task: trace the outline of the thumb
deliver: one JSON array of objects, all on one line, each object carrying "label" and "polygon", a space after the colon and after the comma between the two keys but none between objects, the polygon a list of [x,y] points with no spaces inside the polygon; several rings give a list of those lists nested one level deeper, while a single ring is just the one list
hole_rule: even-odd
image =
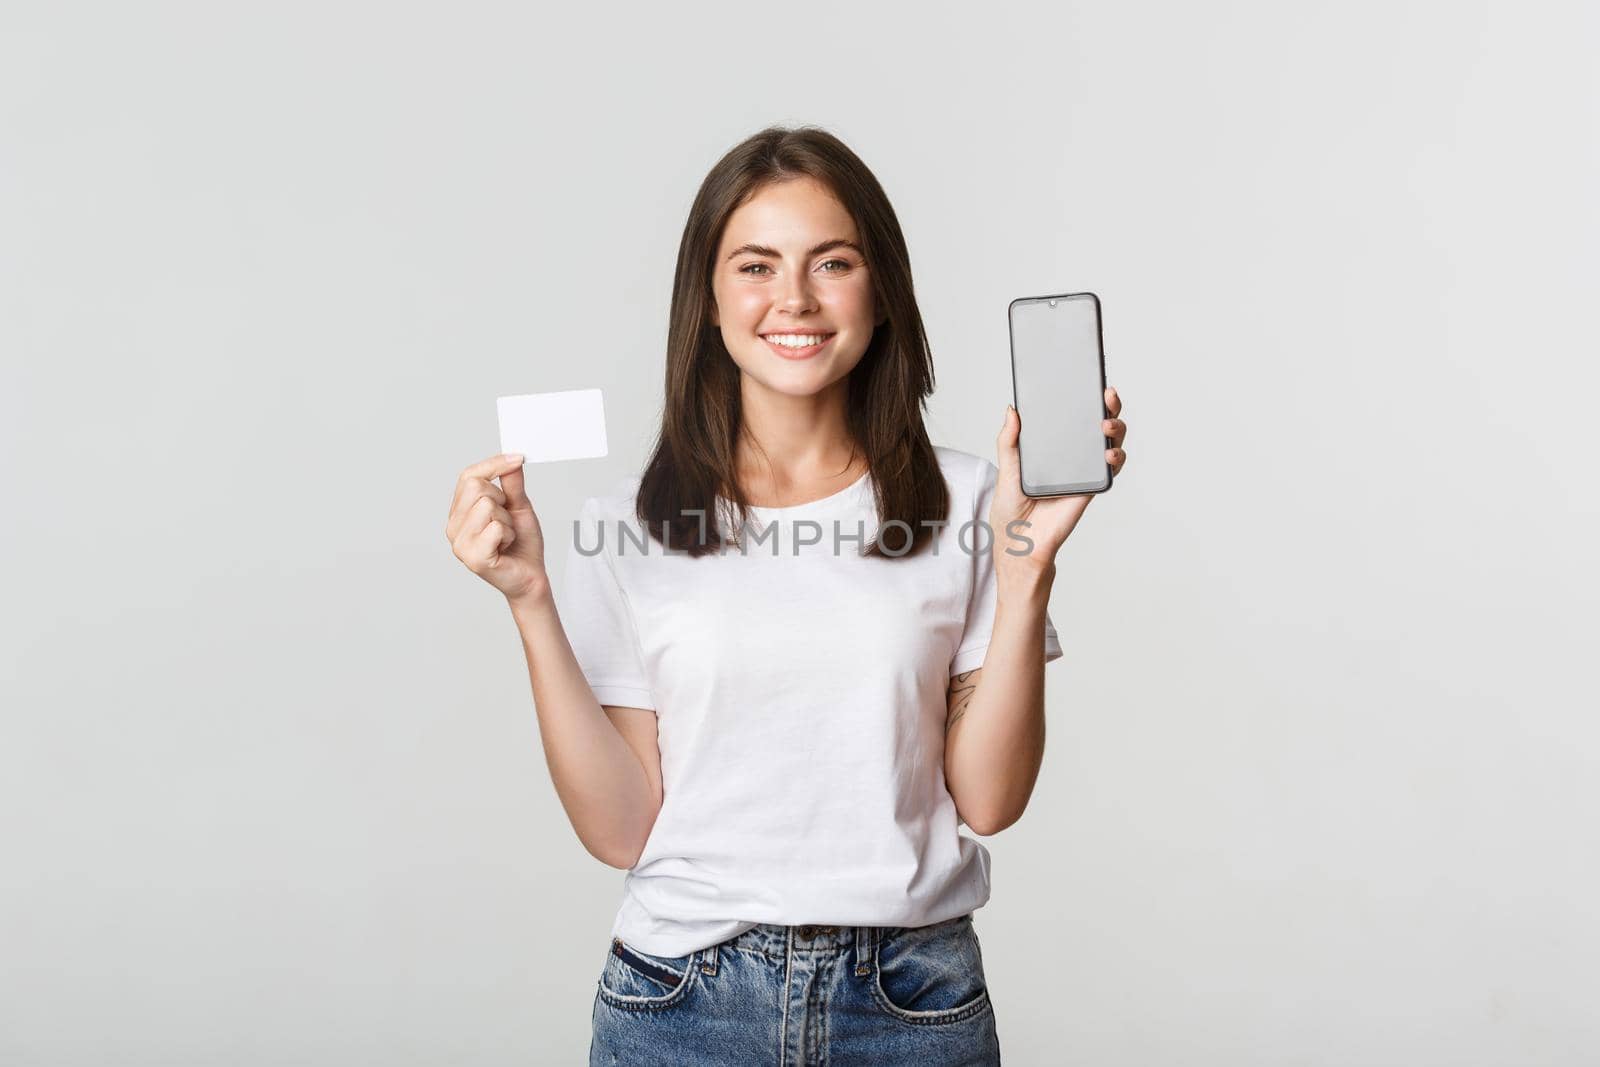
[{"label": "thumb", "polygon": [[996,442],[997,464],[1004,484],[1017,480],[1012,475],[1017,471],[1019,464],[1020,415],[1016,412],[1013,406],[1007,405],[1004,420]]},{"label": "thumb", "polygon": [[523,465],[519,462],[510,469],[499,474],[499,483],[506,496],[506,502],[508,510],[531,508],[531,503],[525,489]]}]

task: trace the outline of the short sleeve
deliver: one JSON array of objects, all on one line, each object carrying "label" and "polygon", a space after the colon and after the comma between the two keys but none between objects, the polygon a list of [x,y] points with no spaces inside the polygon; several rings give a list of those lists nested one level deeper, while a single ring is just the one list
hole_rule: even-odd
[{"label": "short sleeve", "polygon": [[603,538],[613,524],[602,522],[595,498],[585,500],[568,543],[563,595],[558,610],[573,653],[599,704],[657,709],[645,672],[635,620],[616,573],[612,550]]},{"label": "short sleeve", "polygon": [[[991,636],[996,609],[997,591],[993,553],[1005,550],[1007,543],[1005,529],[995,530],[993,538],[975,526],[960,537],[959,542],[971,561],[975,574],[963,634],[950,668],[951,676],[982,667]],[[973,509],[968,517],[986,524],[998,481],[998,467],[991,461],[983,460],[977,474],[977,483],[967,505]],[[1047,609],[1043,634],[1044,661],[1048,663],[1064,656],[1057,633]]]}]

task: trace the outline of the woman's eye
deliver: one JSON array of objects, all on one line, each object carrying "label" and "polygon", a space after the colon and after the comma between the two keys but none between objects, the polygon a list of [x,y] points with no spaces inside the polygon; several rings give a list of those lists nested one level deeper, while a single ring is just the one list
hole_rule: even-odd
[{"label": "woman's eye", "polygon": [[[822,266],[826,267],[831,264],[838,264],[840,269],[826,272],[833,273],[839,273],[850,268],[851,264],[846,260],[835,258],[824,262]],[[752,263],[740,268],[740,272],[754,274],[759,272],[755,268],[761,268],[761,272],[771,272],[763,263]]]}]

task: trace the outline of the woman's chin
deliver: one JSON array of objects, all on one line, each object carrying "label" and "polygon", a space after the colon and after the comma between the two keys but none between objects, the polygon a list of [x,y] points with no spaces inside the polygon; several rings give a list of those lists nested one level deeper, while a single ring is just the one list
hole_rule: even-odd
[{"label": "woman's chin", "polygon": [[752,375],[746,372],[746,376],[768,392],[799,398],[816,396],[824,391],[841,377],[821,373],[821,369],[800,371],[796,369],[785,375],[780,367],[778,374],[767,373]]}]

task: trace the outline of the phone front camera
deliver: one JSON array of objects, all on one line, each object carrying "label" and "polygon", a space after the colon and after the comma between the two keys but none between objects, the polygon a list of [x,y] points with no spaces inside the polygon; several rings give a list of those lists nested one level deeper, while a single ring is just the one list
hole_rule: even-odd
[{"label": "phone front camera", "polygon": [[1052,299],[1049,302],[1049,306],[1053,307],[1056,306],[1056,300]]}]

